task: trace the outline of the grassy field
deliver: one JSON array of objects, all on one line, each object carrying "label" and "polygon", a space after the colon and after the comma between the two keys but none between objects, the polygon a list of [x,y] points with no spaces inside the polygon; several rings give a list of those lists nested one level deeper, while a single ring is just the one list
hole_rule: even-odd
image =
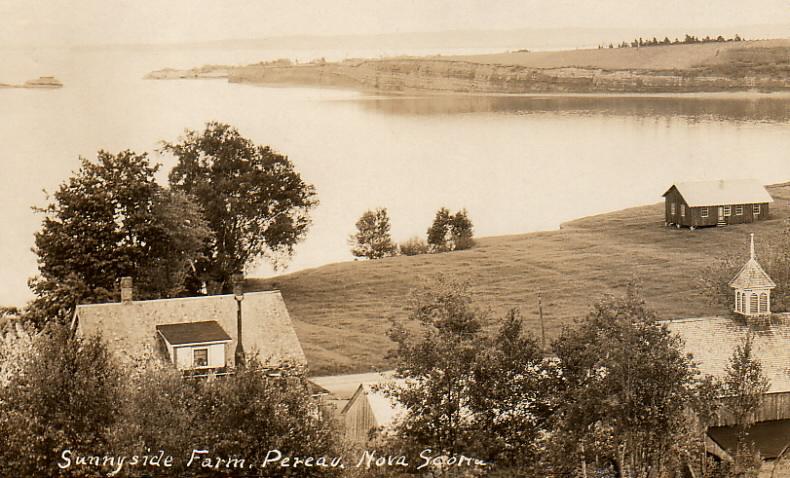
[{"label": "grassy field", "polygon": [[462,252],[340,263],[269,279],[249,279],[248,287],[254,290],[281,289],[314,374],[365,372],[389,367],[386,354],[392,345],[385,335],[390,319],[406,319],[405,299],[411,289],[419,286],[421,278],[441,273],[453,274],[471,281],[477,304],[492,311],[490,326],[509,308],[519,307],[530,330],[537,334],[541,333],[537,309],[537,292],[542,290],[546,331],[549,338],[556,336],[563,326],[586,314],[590,306],[602,293],[621,293],[631,278],[641,279],[648,302],[663,318],[704,316],[724,312],[710,304],[700,291],[700,279],[713,259],[728,254],[747,255],[749,232],[755,232],[758,254],[771,239],[779,236],[790,213],[790,183],[769,188],[775,200],[771,207],[771,218],[759,223],[691,231],[664,227],[663,203],[580,219],[563,225],[560,230],[499,237],[480,238],[475,248]]},{"label": "grassy field", "polygon": [[790,47],[790,40],[784,39],[773,40],[657,46],[637,48],[589,49],[537,52],[514,52],[508,53],[444,57],[446,58],[483,64],[498,64],[523,66],[533,68],[560,68],[565,67],[598,68],[608,70],[626,70],[630,69],[663,70],[688,69],[705,66],[714,66],[738,60],[745,55],[757,62],[770,50],[780,52],[786,60],[787,51]]}]

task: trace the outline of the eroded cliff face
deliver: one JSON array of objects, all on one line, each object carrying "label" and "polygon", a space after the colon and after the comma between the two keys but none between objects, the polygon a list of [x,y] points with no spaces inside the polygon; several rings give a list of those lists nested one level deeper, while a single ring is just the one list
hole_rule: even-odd
[{"label": "eroded cliff face", "polygon": [[239,67],[214,65],[185,70],[161,70],[147,75],[151,79],[226,78],[231,82],[352,88],[371,92],[516,94],[533,93],[658,93],[748,91],[785,91],[790,89],[790,40],[773,40],[738,43],[668,46],[642,49],[584,50],[564,52],[522,53],[509,53],[471,57],[446,57],[371,59],[348,60],[336,63],[318,62],[307,64],[292,64],[288,59]]},{"label": "eroded cliff face", "polygon": [[387,92],[447,92],[516,94],[549,92],[566,93],[643,93],[759,90],[774,91],[790,89],[790,70],[787,64],[749,65],[736,66],[727,64],[683,70],[612,70],[572,67],[541,69],[512,65],[499,65],[435,59],[399,59],[392,60],[349,61],[331,64],[279,66],[250,66],[233,69],[229,74],[229,81],[268,84],[294,84],[320,86],[348,87]]}]

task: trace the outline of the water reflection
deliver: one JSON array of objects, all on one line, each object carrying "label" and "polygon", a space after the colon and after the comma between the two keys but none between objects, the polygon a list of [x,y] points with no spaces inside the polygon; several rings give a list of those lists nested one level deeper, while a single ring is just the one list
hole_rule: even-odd
[{"label": "water reflection", "polygon": [[618,97],[586,96],[442,96],[398,97],[381,97],[353,100],[366,109],[388,114],[405,115],[446,115],[470,113],[497,113],[526,114],[545,113],[642,117],[685,117],[692,121],[708,120],[776,122],[790,122],[790,95],[725,97],[721,95],[709,96],[622,96]]}]

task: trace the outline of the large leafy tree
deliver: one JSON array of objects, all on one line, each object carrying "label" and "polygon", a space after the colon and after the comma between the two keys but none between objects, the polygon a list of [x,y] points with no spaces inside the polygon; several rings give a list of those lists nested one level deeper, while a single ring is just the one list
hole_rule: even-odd
[{"label": "large leafy tree", "polygon": [[357,232],[349,237],[349,242],[352,248],[351,251],[355,257],[364,257],[370,259],[379,259],[385,257],[394,255],[397,251],[397,247],[392,240],[390,232],[391,226],[389,217],[386,208],[378,208],[375,210],[369,210],[364,213],[356,223]]},{"label": "large leafy tree", "polygon": [[218,282],[224,290],[229,288],[231,276],[259,258],[266,257],[277,265],[292,255],[296,244],[303,239],[311,222],[309,213],[318,204],[313,186],[305,182],[287,157],[274,151],[270,147],[256,145],[229,125],[212,122],[201,132],[189,130],[176,142],[164,142],[163,150],[174,155],[179,161],[169,175],[172,188],[194,196],[202,206],[212,232],[204,260],[198,263],[198,274],[202,280]]},{"label": "large leafy tree", "polygon": [[396,342],[397,376],[403,381],[387,386],[386,392],[406,409],[407,413],[397,425],[395,438],[390,439],[389,446],[408,455],[414,455],[429,447],[435,456],[461,454],[482,459],[498,470],[524,471],[532,468],[537,460],[540,434],[549,411],[542,353],[532,338],[524,334],[522,321],[516,311],[509,312],[496,333],[490,336],[482,330],[484,314],[473,306],[468,284],[447,276],[440,276],[437,280],[414,292],[410,300],[411,318],[419,324],[418,330],[402,325],[394,326],[389,335]]},{"label": "large leafy tree", "polygon": [[41,230],[36,233],[34,250],[38,257],[39,275],[29,282],[36,296],[32,306],[33,316],[40,318],[65,317],[80,302],[101,302],[115,299],[116,281],[125,275],[136,279],[136,293],[143,298],[173,297],[184,291],[187,274],[200,255],[209,234],[199,208],[186,194],[165,190],[155,182],[155,175],[159,167],[150,163],[146,155],[124,150],[116,155],[100,150],[95,162],[82,158],[80,168],[57,189],[50,204],[39,211],[44,214]]},{"label": "large leafy tree", "polygon": [[[682,351],[680,339],[669,331],[646,306],[637,287],[631,284],[625,297],[606,296],[595,305],[588,317],[573,328],[566,329],[554,344],[559,372],[557,387],[558,406],[553,417],[555,463],[559,467],[577,464],[595,465],[597,469],[611,467],[617,476],[659,476],[685,465],[700,447],[698,434],[688,412],[696,406],[704,408],[713,405],[708,401],[697,399],[707,389],[690,360]],[[699,415],[710,415],[707,410],[696,410]]]}]

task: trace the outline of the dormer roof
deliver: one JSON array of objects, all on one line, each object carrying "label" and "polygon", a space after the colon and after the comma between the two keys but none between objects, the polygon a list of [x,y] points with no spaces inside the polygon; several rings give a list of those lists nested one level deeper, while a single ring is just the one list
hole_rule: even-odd
[{"label": "dormer roof", "polygon": [[190,322],[170,324],[157,325],[156,329],[170,345],[178,345],[223,342],[230,342],[232,339],[216,321],[202,321],[200,322]]}]

